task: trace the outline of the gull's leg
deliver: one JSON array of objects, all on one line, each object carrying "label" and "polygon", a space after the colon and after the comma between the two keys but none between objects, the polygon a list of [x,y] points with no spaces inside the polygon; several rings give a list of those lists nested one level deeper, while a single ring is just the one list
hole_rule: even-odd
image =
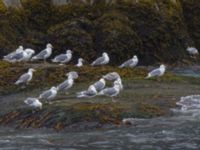
[{"label": "gull's leg", "polygon": [[115,97],[112,97],[112,102],[116,103],[115,102],[117,101],[113,98]]}]

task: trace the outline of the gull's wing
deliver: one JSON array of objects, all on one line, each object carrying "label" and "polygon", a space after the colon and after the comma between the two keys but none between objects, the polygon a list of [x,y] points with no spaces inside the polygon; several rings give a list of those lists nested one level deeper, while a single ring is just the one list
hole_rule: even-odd
[{"label": "gull's wing", "polygon": [[153,77],[153,76],[157,76],[161,74],[161,72],[159,68],[157,69],[156,69],[150,72],[149,74]]},{"label": "gull's wing", "polygon": [[44,92],[40,95],[40,98],[47,99],[48,98],[52,95],[52,91],[50,90],[48,90]]},{"label": "gull's wing", "polygon": [[68,80],[67,80],[58,85],[58,90],[63,90],[71,85],[69,84]]},{"label": "gull's wing", "polygon": [[42,51],[35,56],[35,58],[39,59],[43,59],[47,53],[46,49]]},{"label": "gull's wing", "polygon": [[57,56],[54,58],[54,61],[59,62],[65,61],[67,58],[66,54],[61,54]]},{"label": "gull's wing", "polygon": [[27,82],[30,78],[31,77],[30,74],[26,73],[21,76],[20,77],[18,80],[18,82],[23,83]]},{"label": "gull's wing", "polygon": [[126,61],[121,65],[120,64],[120,68],[125,67],[127,67],[134,62],[132,61],[134,60],[130,59]]},{"label": "gull's wing", "polygon": [[23,58],[23,51],[22,53],[18,53],[14,55],[13,55],[11,59],[15,59],[19,60],[19,59]]},{"label": "gull's wing", "polygon": [[29,105],[30,105],[34,103],[35,99],[31,98],[27,98],[24,102]]},{"label": "gull's wing", "polygon": [[98,81],[93,84],[96,89],[96,90],[100,91],[101,90],[105,87],[105,84],[100,81]]},{"label": "gull's wing", "polygon": [[101,65],[104,60],[105,60],[104,57],[100,57],[96,59],[92,64],[93,65]]},{"label": "gull's wing", "polygon": [[106,89],[105,89],[101,92],[99,92],[105,95],[110,96],[111,96],[115,94],[116,94],[117,91],[113,88],[108,88]]}]

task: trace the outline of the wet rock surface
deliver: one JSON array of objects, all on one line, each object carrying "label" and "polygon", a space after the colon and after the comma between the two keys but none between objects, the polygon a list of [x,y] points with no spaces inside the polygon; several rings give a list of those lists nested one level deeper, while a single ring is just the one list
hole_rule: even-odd
[{"label": "wet rock surface", "polygon": [[[197,93],[200,89],[198,85],[200,82],[199,78],[179,76],[168,72],[162,78],[154,79],[144,80],[148,69],[143,67],[139,67],[134,69],[118,69],[114,67],[92,68],[87,66],[82,68],[77,69],[72,66],[59,66],[50,64],[46,65],[36,64],[23,64],[13,65],[3,62],[1,67],[4,67],[4,71],[1,75],[2,80],[1,81],[1,99],[0,104],[2,107],[0,113],[0,124],[4,126],[10,126],[18,128],[51,128],[58,131],[63,130],[72,130],[76,131],[81,130],[86,130],[103,127],[107,124],[113,124],[117,125],[122,123],[122,118],[149,118],[163,116],[170,116],[170,108],[176,107],[176,102],[184,95],[191,95]],[[105,97],[97,97],[89,99],[78,99],[74,96],[76,92],[85,89],[92,83],[98,79],[103,75],[114,70],[120,74],[124,85],[124,89],[116,99],[116,103],[112,102],[111,98]],[[73,88],[68,91],[68,94],[59,93],[55,100],[52,100],[51,104],[44,104],[43,110],[33,110],[25,105],[23,101],[28,97],[37,97],[43,90],[47,89],[53,85],[56,85],[65,79],[65,75],[68,71],[75,69],[79,74],[79,78],[76,82]],[[33,79],[28,86],[24,89],[17,87],[13,84],[17,77],[29,67],[37,67],[38,72],[35,72]],[[113,84],[108,82],[108,87]],[[45,75],[42,77],[43,79],[41,83],[41,75]],[[44,73],[47,71],[48,69],[48,73]]]}]

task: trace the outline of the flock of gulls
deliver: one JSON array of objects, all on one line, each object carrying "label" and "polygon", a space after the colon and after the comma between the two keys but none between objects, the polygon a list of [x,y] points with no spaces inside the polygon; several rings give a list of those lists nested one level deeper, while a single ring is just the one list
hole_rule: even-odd
[{"label": "flock of gulls", "polygon": [[[107,96],[111,97],[113,102],[115,102],[114,97],[118,95],[123,89],[122,80],[120,76],[117,72],[112,72],[102,76],[102,78],[91,85],[86,90],[76,93],[77,98],[90,98],[101,95]],[[66,74],[67,79],[58,85],[50,88],[50,89],[43,92],[36,98],[32,98],[30,97],[23,101],[27,104],[27,105],[35,109],[42,109],[42,104],[41,100],[44,100],[45,102],[49,102],[55,98],[59,92],[65,92],[73,86],[74,80],[79,77],[77,72],[73,71]],[[5,56],[4,56],[3,60],[10,62],[10,63],[23,62],[42,60],[45,62],[52,54],[53,47],[49,42],[46,46],[46,48],[34,56],[35,52],[34,50],[29,48],[25,49],[21,45],[13,52]],[[65,54],[61,54],[56,56],[51,61],[55,63],[59,63],[61,65],[66,64],[71,61],[73,52],[71,50],[67,50]],[[14,83],[17,85],[26,85],[32,80],[33,74],[36,70],[32,68],[30,68],[27,73],[25,73],[19,77],[19,79]],[[110,60],[109,56],[105,51],[101,57],[97,58],[96,60],[91,63],[91,66],[100,66],[108,64]],[[161,64],[160,67],[155,69],[148,73],[147,78],[155,77],[164,75],[166,68],[165,64]],[[119,66],[119,68],[129,67],[130,68],[136,67],[139,61],[138,58],[135,54],[132,58],[126,61]],[[189,54],[193,57],[199,54],[197,49],[194,47],[188,47],[187,50]],[[82,67],[85,59],[79,58],[76,67]],[[114,82],[112,87],[106,87],[106,80]]]}]

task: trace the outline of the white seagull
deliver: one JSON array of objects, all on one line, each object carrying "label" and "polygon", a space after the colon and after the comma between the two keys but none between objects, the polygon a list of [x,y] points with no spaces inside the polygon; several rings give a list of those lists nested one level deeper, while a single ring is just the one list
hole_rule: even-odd
[{"label": "white seagull", "polygon": [[112,101],[115,102],[114,98],[113,97],[117,96],[120,92],[121,86],[119,82],[118,81],[114,81],[114,86],[110,88],[106,88],[99,92],[97,95],[103,95],[107,96],[112,97]]},{"label": "white seagull", "polygon": [[110,81],[114,81],[118,79],[119,77],[121,79],[120,75],[116,72],[112,72],[110,73],[109,73],[103,76],[103,78]]},{"label": "white seagull", "polygon": [[123,89],[123,86],[121,78],[117,78],[115,81],[119,83],[120,87],[120,91],[124,90]]},{"label": "white seagull", "polygon": [[190,55],[198,55],[199,54],[198,50],[194,47],[188,47],[187,50]]},{"label": "white seagull", "polygon": [[94,61],[93,61],[91,65],[93,66],[104,65],[108,64],[110,60],[110,59],[107,53],[105,52],[101,55],[103,56],[98,58]]},{"label": "white seagull", "polygon": [[126,61],[122,64],[118,67],[120,68],[129,67],[131,68],[135,67],[138,63],[138,58],[135,54],[133,57],[133,58]]},{"label": "white seagull", "polygon": [[93,86],[95,85],[90,85],[92,86],[89,86],[88,90],[82,91],[77,93],[77,98],[91,98],[96,96],[97,95],[97,91],[95,87]]},{"label": "white seagull", "polygon": [[40,99],[34,98],[27,98],[25,101],[24,99],[24,103],[31,107],[36,108],[42,109],[42,103],[38,100]]},{"label": "white seagull", "polygon": [[160,64],[160,67],[151,71],[152,72],[148,73],[148,77],[147,75],[146,79],[157,76],[161,76],[164,75],[166,68],[166,66],[162,64],[161,66]]},{"label": "white seagull", "polygon": [[105,80],[106,79],[102,78],[101,79],[93,84],[92,85],[94,86],[97,91],[101,91],[103,88],[104,90],[104,88],[106,84]]},{"label": "white seagull", "polygon": [[44,91],[41,95],[40,93],[39,99],[43,99],[49,101],[47,100],[51,100],[55,98],[57,94],[58,89],[57,88],[53,86],[51,89]]},{"label": "white seagull", "polygon": [[32,61],[35,60],[42,60],[43,59],[46,63],[46,59],[51,56],[52,52],[52,50],[53,46],[49,43],[46,45],[46,49],[43,50],[31,59]]},{"label": "white seagull", "polygon": [[71,71],[65,75],[73,79],[77,79],[79,77],[77,72],[75,71]]},{"label": "white seagull", "polygon": [[23,84],[27,84],[32,80],[33,72],[37,70],[30,68],[27,73],[24,74],[20,76],[20,77],[15,83],[16,85]]},{"label": "white seagull", "polygon": [[23,51],[27,54],[25,55],[24,55],[23,59],[20,61],[25,61],[26,62],[30,60],[33,54],[34,56],[35,52],[33,49],[28,48]]},{"label": "white seagull", "polygon": [[78,64],[77,62],[76,67],[82,67],[83,65],[84,59],[80,58],[78,60]]},{"label": "white seagull", "polygon": [[67,50],[66,53],[67,54],[61,54],[56,56],[52,61],[52,62],[64,64],[64,63],[68,63],[72,58],[72,51],[71,50]]}]

